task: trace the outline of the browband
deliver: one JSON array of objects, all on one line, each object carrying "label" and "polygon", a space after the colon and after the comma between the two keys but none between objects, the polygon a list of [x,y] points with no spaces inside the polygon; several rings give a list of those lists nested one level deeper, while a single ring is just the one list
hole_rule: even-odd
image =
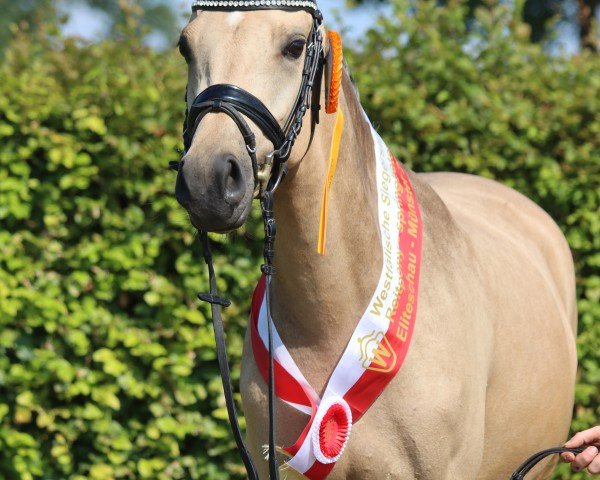
[{"label": "browband", "polygon": [[306,10],[315,13],[319,12],[317,5],[314,1],[308,0],[195,0],[192,5],[192,10],[195,11],[200,9],[213,10],[257,10],[266,9],[289,10]]}]

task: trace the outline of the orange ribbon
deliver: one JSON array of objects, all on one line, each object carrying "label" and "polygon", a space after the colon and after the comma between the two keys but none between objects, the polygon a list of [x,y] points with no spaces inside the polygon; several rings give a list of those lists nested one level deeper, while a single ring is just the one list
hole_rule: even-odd
[{"label": "orange ribbon", "polygon": [[326,237],[329,195],[336,170],[344,124],[344,116],[341,107],[337,113],[336,122],[334,128],[330,152],[329,165],[327,175],[324,184],[320,217],[317,251],[320,255],[326,256]]}]

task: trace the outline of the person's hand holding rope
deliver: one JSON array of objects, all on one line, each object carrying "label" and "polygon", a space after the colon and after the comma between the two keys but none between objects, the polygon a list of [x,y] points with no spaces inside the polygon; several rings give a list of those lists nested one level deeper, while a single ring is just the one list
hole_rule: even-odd
[{"label": "person's hand holding rope", "polygon": [[575,434],[564,446],[568,448],[575,448],[590,444],[582,453],[575,455],[572,453],[565,453],[561,454],[561,459],[567,463],[571,463],[571,469],[576,472],[587,468],[588,472],[592,474],[600,474],[600,426],[596,426],[587,430]]}]

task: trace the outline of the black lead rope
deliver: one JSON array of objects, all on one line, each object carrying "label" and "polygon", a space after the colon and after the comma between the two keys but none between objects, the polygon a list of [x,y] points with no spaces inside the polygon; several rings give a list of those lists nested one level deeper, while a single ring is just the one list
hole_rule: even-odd
[{"label": "black lead rope", "polygon": [[197,298],[211,304],[212,316],[218,360],[228,415],[237,447],[241,456],[247,472],[249,480],[258,480],[258,475],[242,435],[234,399],[229,366],[226,348],[223,324],[221,316],[221,308],[230,306],[230,301],[224,298],[219,296],[217,288],[215,274],[208,236],[206,232],[200,232],[204,253],[204,258],[209,271],[210,294],[199,293]]},{"label": "black lead rope", "polygon": [[[204,253],[204,258],[209,271],[210,294],[198,293],[198,299],[211,304],[212,316],[219,365],[228,415],[236,443],[250,480],[258,480],[256,469],[243,438],[239,424],[237,410],[233,396],[233,391],[224,335],[224,330],[221,315],[221,309],[229,306],[231,302],[218,294],[214,269],[208,236],[206,232],[200,232]],[[266,191],[261,201],[265,233],[264,246],[264,263],[261,267],[261,271],[265,275],[268,334],[269,368],[268,388],[269,434],[269,453],[268,457],[269,469],[269,479],[274,480],[279,480],[279,471],[276,456],[275,417],[275,385],[273,347],[273,330],[270,301],[271,295],[270,291],[272,276],[276,273],[273,264],[275,248],[276,225],[274,216],[273,201],[273,189]]]},{"label": "black lead rope", "polygon": [[511,475],[510,480],[524,480],[528,472],[537,464],[546,457],[552,455],[570,452],[576,455],[582,453],[586,447],[581,448],[576,448],[572,449],[568,448],[553,448],[541,451],[531,456]]}]

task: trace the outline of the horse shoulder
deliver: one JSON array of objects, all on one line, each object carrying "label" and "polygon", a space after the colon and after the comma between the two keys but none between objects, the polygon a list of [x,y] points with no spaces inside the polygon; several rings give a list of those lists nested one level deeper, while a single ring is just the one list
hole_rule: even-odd
[{"label": "horse shoulder", "polygon": [[556,290],[573,334],[576,334],[574,267],[571,253],[566,240],[560,229],[548,214],[539,206],[520,193],[495,181],[473,175],[454,173],[432,173],[419,175],[439,196],[460,228],[477,244],[488,247],[482,253],[489,258],[499,254],[490,250],[494,249],[505,248],[505,252],[516,259],[524,258],[535,267]]}]

